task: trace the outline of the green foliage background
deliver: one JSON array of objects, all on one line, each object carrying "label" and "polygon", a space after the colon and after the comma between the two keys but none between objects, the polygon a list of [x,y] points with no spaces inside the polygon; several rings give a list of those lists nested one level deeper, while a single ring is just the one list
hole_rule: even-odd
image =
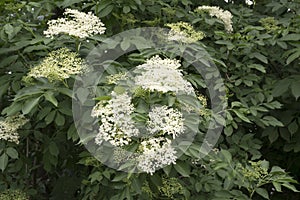
[{"label": "green foliage background", "polygon": [[[240,0],[226,2],[219,0],[100,0],[37,0],[33,1],[1,0],[0,6],[0,109],[3,118],[21,112],[30,120],[19,132],[21,139],[19,145],[0,140],[0,185],[1,197],[13,190],[23,191],[32,199],[183,199],[300,199],[296,189],[300,174],[299,154],[300,150],[300,59],[300,0],[257,0],[254,5],[249,6]],[[76,51],[76,39],[65,36],[53,41],[43,35],[48,20],[61,17],[65,8],[71,8],[86,12],[91,11],[103,21],[107,27],[106,34],[101,36],[94,36],[82,41],[80,52],[82,59],[105,38],[129,29],[140,27],[164,27],[164,24],[182,21],[191,23],[196,30],[203,31],[206,36],[201,42],[214,60],[225,82],[228,101],[226,112],[226,126],[216,147],[221,151],[214,151],[204,159],[195,161],[198,148],[197,143],[192,144],[176,164],[160,170],[152,176],[145,174],[129,174],[111,169],[103,165],[91,156],[79,142],[79,138],[74,125],[71,107],[73,78],[66,80],[65,84],[53,84],[43,80],[38,82],[33,86],[26,85],[21,79],[25,74],[52,50],[65,47]],[[206,14],[196,14],[194,9],[202,5],[218,6],[233,13],[233,33],[227,33],[221,21]],[[132,64],[132,60],[124,58],[119,64],[123,66]],[[199,91],[206,93],[205,85],[198,84]],[[202,77],[193,76],[194,81],[201,83]],[[130,41],[129,45],[138,45],[140,41]]]}]

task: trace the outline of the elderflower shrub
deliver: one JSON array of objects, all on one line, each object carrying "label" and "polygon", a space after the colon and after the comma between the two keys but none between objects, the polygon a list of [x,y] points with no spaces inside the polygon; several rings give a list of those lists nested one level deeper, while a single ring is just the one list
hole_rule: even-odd
[{"label": "elderflower shrub", "polygon": [[179,41],[185,43],[191,43],[196,42],[203,39],[205,36],[205,34],[204,33],[200,31],[196,31],[193,27],[193,26],[186,22],[179,22],[175,23],[171,23],[164,25],[172,29],[170,31],[167,35],[167,39],[171,41]]},{"label": "elderflower shrub", "polygon": [[19,135],[17,132],[17,130],[25,124],[28,120],[22,115],[16,115],[14,116],[8,117],[3,120],[0,121],[0,139],[3,140],[4,140],[18,144],[19,142]]},{"label": "elderflower shrub", "polygon": [[81,12],[77,10],[70,9],[66,9],[64,13],[65,17],[67,18],[59,18],[55,20],[51,20],[47,22],[48,26],[49,26],[47,30],[43,32],[46,36],[47,37],[53,37],[54,35],[58,35],[62,33],[66,34],[80,38],[85,38],[94,35],[99,34],[103,34],[106,30],[105,26],[98,17],[94,15],[90,12],[86,13]]},{"label": "elderflower shrub", "polygon": [[[183,73],[180,69],[181,65],[179,61],[175,59],[162,59],[158,55],[145,60],[145,63],[132,68],[130,72],[113,74],[105,76],[106,83],[101,83],[102,86],[111,88],[106,96],[95,98],[100,100],[92,109],[91,116],[98,119],[99,125],[99,129],[94,141],[96,145],[104,145],[108,143],[115,148],[113,155],[113,159],[115,163],[122,164],[128,161],[133,163],[140,171],[153,175],[155,171],[167,165],[175,164],[178,157],[178,152],[174,144],[178,142],[179,138],[192,130],[188,126],[185,119],[188,114],[195,110],[199,110],[201,102],[196,96],[191,83],[184,79]],[[185,112],[186,102],[181,101],[183,97],[189,97],[196,102],[191,103],[191,112]],[[195,122],[194,118],[190,118],[189,124],[194,124],[198,127]],[[125,150],[131,149],[129,154]],[[172,99],[173,103],[165,103],[170,101]],[[200,116],[199,111],[197,115]]]},{"label": "elderflower shrub", "polygon": [[72,75],[80,74],[82,72],[86,69],[86,66],[83,60],[84,59],[79,58],[77,53],[73,52],[66,48],[60,48],[60,49],[53,51],[48,54],[46,58],[43,59],[40,64],[32,68],[31,69],[27,75],[27,76],[23,77],[23,81],[29,83],[33,82],[34,78],[39,78],[43,77],[48,79],[50,81],[48,82],[62,81],[69,78]]},{"label": "elderflower shrub", "polygon": [[136,67],[138,75],[134,79],[136,85],[141,87],[144,89],[152,91],[157,91],[165,93],[170,91],[176,93],[182,93],[193,94],[194,90],[190,82],[186,81],[183,77],[181,70],[177,69],[181,66],[178,60],[166,59],[162,59],[157,55],[145,61],[147,62]]},{"label": "elderflower shrub", "polygon": [[225,27],[225,29],[227,32],[231,32],[233,31],[232,22],[232,14],[228,11],[227,10],[225,11],[222,9],[216,6],[200,6],[194,11],[200,13],[204,11],[204,12],[208,12],[210,16],[215,17],[216,17],[222,21]]}]

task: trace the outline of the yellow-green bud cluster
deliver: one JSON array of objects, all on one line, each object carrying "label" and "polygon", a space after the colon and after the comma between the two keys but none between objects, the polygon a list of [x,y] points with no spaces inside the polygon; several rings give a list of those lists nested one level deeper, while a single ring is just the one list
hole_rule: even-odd
[{"label": "yellow-green bud cluster", "polygon": [[193,27],[193,26],[188,23],[184,22],[179,22],[175,23],[171,23],[164,25],[166,26],[170,28],[171,28],[171,30],[168,34],[167,36],[168,40],[177,41],[179,41],[185,43],[191,43],[196,42],[203,39],[205,36],[205,34],[201,31],[196,31]]},{"label": "yellow-green bud cluster", "polygon": [[66,48],[63,48],[50,52],[46,58],[44,58],[40,64],[36,66],[31,69],[27,76],[23,77],[23,80],[28,83],[32,82],[35,78],[39,78],[43,77],[48,79],[50,81],[48,82],[63,81],[64,79],[68,79],[71,75],[75,75],[80,73],[84,71],[87,67],[84,62],[83,59],[79,58],[77,53],[73,52]]}]

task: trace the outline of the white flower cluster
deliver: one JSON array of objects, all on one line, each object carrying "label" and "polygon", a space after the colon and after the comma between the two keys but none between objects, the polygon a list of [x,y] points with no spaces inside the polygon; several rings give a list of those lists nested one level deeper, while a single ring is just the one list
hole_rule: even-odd
[{"label": "white flower cluster", "polygon": [[166,26],[171,28],[171,29],[167,35],[167,39],[171,41],[179,41],[185,43],[191,43],[196,42],[204,38],[205,36],[205,34],[203,32],[199,31],[195,31],[193,27],[189,24],[185,22],[178,22],[176,23],[166,24]]},{"label": "white flower cluster", "polygon": [[131,118],[131,114],[133,113],[134,108],[131,102],[131,97],[126,93],[119,95],[112,91],[112,99],[107,102],[102,101],[95,105],[92,111],[92,117],[98,117],[101,123],[99,128],[99,132],[95,139],[95,144],[102,144],[103,140],[108,142],[115,146],[122,146],[127,145],[132,141],[131,137],[139,135],[139,130],[135,126],[134,122]]},{"label": "white flower cluster", "polygon": [[210,16],[214,16],[223,21],[225,28],[227,32],[231,32],[233,31],[232,22],[232,14],[228,11],[227,10],[225,11],[222,9],[218,7],[214,6],[200,6],[195,10],[198,11],[205,11],[209,12]]},{"label": "white flower cluster", "polygon": [[177,93],[183,92],[187,94],[193,94],[194,90],[190,82],[186,81],[183,77],[181,70],[177,69],[181,66],[178,60],[174,59],[162,59],[157,55],[147,60],[145,64],[142,64],[136,67],[137,69],[142,71],[140,75],[135,76],[135,85],[142,87],[144,89],[152,91],[157,91],[165,93],[169,92],[169,91]]},{"label": "white flower cluster", "polygon": [[22,79],[26,82],[32,82],[33,78],[38,78],[42,77],[47,78],[50,82],[59,81],[63,81],[63,80],[68,78],[72,75],[78,74],[82,72],[87,69],[87,67],[84,63],[83,59],[79,58],[77,53],[73,52],[66,48],[63,48],[50,52],[46,58],[44,58],[40,64],[32,68],[28,74]]},{"label": "white flower cluster", "polygon": [[171,135],[174,140],[176,137],[184,132],[184,120],[182,114],[182,113],[177,110],[172,108],[168,108],[167,106],[154,106],[149,113],[149,120],[147,123],[147,129],[150,133],[154,135],[155,134],[163,135],[168,134],[166,135]]},{"label": "white flower cluster", "polygon": [[156,169],[164,167],[166,165],[175,164],[177,158],[175,149],[171,146],[171,140],[170,140],[166,138],[160,137],[158,138],[152,138],[148,140],[141,142],[140,149],[142,153],[138,158],[138,168],[147,173],[153,174],[156,170]]},{"label": "white flower cluster", "polygon": [[87,14],[79,11],[77,10],[70,9],[66,9],[64,13],[64,15],[69,16],[69,18],[59,18],[55,20],[51,20],[47,23],[49,26],[47,30],[43,32],[46,36],[47,37],[53,37],[54,35],[58,35],[61,33],[67,34],[73,36],[80,38],[85,38],[94,35],[99,34],[103,34],[106,30],[105,26],[98,17],[89,12]]},{"label": "white flower cluster", "polygon": [[0,121],[0,139],[4,140],[18,144],[19,142],[19,134],[17,133],[17,129],[18,129],[22,126],[28,121],[25,117],[21,115],[16,115],[18,116],[9,117],[2,121]]}]

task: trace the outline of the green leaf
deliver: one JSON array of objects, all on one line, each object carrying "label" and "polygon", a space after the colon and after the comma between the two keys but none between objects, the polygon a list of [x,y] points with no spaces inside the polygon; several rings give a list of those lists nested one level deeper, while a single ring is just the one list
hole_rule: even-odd
[{"label": "green leaf", "polygon": [[295,60],[300,57],[300,48],[299,50],[292,54],[287,58],[286,64],[288,65]]},{"label": "green leaf", "polygon": [[257,64],[252,64],[247,67],[255,69],[263,73],[266,73],[265,67],[263,65]]},{"label": "green leaf", "polygon": [[279,39],[282,41],[299,41],[300,39],[300,34],[290,34],[286,35]]},{"label": "green leaf", "polygon": [[48,146],[50,154],[54,156],[58,156],[59,152],[59,150],[55,142],[51,141],[49,144],[49,148]]},{"label": "green leaf", "polygon": [[285,171],[281,168],[277,166],[273,166],[270,172],[271,173],[285,173]]},{"label": "green leaf", "polygon": [[120,46],[123,51],[125,51],[130,47],[131,43],[129,39],[127,38],[126,38],[121,42]]},{"label": "green leaf", "polygon": [[280,183],[276,182],[272,182],[273,185],[277,192],[282,192],[281,185]]},{"label": "green leaf", "polygon": [[6,149],[6,151],[7,155],[13,159],[17,159],[19,155],[18,154],[18,153],[14,148],[10,147]]},{"label": "green leaf", "polygon": [[79,137],[76,129],[74,124],[72,124],[69,128],[67,132],[67,137],[68,141],[70,139],[72,139],[72,141],[76,141]]},{"label": "green leaf", "polygon": [[281,123],[283,122],[281,122],[274,117],[272,116],[265,116],[261,119],[267,122],[269,124],[273,126],[278,126],[282,127],[285,126]]},{"label": "green leaf", "polygon": [[230,152],[226,150],[222,149],[224,150],[221,150],[221,155],[222,153],[228,163],[231,163],[232,159],[232,156]]},{"label": "green leaf", "polygon": [[38,103],[40,99],[40,97],[36,98],[34,98],[26,100],[22,107],[22,113],[24,114],[28,114]]},{"label": "green leaf", "polygon": [[295,192],[299,192],[295,187],[295,186],[288,183],[285,183],[281,185]]},{"label": "green leaf", "polygon": [[57,126],[63,126],[65,123],[65,118],[62,114],[61,115],[58,111],[55,118],[55,122]]},{"label": "green leaf", "polygon": [[177,162],[174,166],[174,167],[178,173],[179,172],[183,177],[189,177],[190,171],[190,166],[189,164],[182,161],[177,161]]},{"label": "green leaf", "polygon": [[86,88],[78,88],[78,91],[77,89],[76,94],[81,103],[84,103],[87,99],[89,95],[89,90]]},{"label": "green leaf", "polygon": [[5,169],[8,163],[8,158],[7,153],[6,155],[5,153],[1,155],[0,158],[0,168],[2,171],[2,173]]},{"label": "green leaf", "polygon": [[126,180],[128,174],[123,172],[118,173],[113,179],[112,182],[118,182],[124,180]]},{"label": "green leaf", "polygon": [[45,93],[44,96],[46,100],[50,102],[56,107],[57,107],[58,103],[58,102],[54,96],[54,93],[50,91],[49,91]]},{"label": "green leaf", "polygon": [[269,199],[269,195],[266,189],[261,188],[257,188],[256,187],[255,192],[266,199]]},{"label": "green leaf", "polygon": [[296,99],[297,101],[300,96],[300,81],[296,81],[292,83],[291,86],[291,90],[293,95]]},{"label": "green leaf", "polygon": [[40,50],[50,49],[49,48],[49,47],[45,45],[37,45],[33,46],[30,46],[25,48],[23,52],[25,53],[29,53],[33,51]]},{"label": "green leaf", "polygon": [[240,119],[246,122],[251,123],[251,121],[243,114],[239,111],[237,110],[232,110]]},{"label": "green leaf", "polygon": [[106,16],[110,14],[114,8],[114,5],[109,5],[104,8],[105,9],[99,10],[99,15],[97,15],[101,18]]},{"label": "green leaf", "polygon": [[290,79],[286,79],[288,78],[278,81],[273,90],[273,96],[276,97],[280,96],[286,92],[287,90],[288,92],[289,87],[292,82],[292,80]]},{"label": "green leaf", "polygon": [[298,124],[296,120],[293,121],[293,122],[288,125],[288,129],[291,134],[292,135],[297,132],[298,128],[299,128]]},{"label": "green leaf", "polygon": [[268,64],[268,60],[267,57],[262,54],[258,52],[254,52],[256,53],[252,53],[248,56],[251,58],[255,57],[256,58],[262,62],[266,64]]},{"label": "green leaf", "polygon": [[56,110],[52,110],[47,116],[45,119],[46,124],[49,124],[53,121],[57,111]]}]

